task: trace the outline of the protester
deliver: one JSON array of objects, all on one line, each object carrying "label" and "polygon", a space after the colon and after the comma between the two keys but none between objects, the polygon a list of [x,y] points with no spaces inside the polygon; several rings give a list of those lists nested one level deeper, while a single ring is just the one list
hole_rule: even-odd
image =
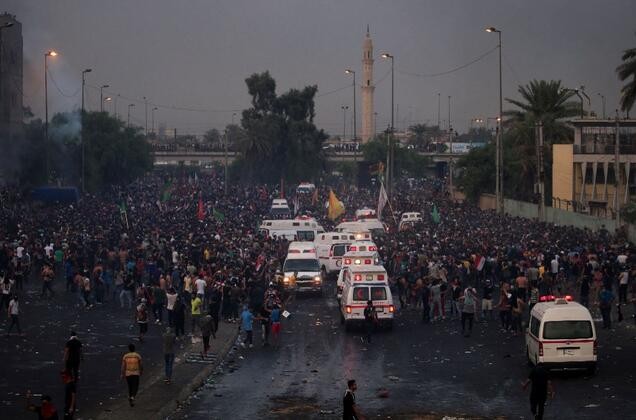
[{"label": "protester", "polygon": [[176,340],[176,337],[171,327],[167,327],[165,332],[163,335],[163,344],[164,360],[165,376],[164,381],[166,384],[170,384],[172,380],[172,376],[173,368],[175,357],[175,352],[174,348]]},{"label": "protester", "polygon": [[135,403],[135,399],[138,391],[140,378],[143,373],[142,357],[135,351],[135,344],[129,344],[128,347],[129,352],[125,354],[122,359],[121,370],[121,380],[126,379],[128,390],[128,397],[130,406],[133,407]]},{"label": "protester", "polygon": [[69,340],[66,343],[64,351],[64,363],[65,371],[70,373],[73,377],[73,381],[76,382],[79,380],[79,369],[80,363],[83,357],[82,350],[82,344],[80,340],[79,340],[75,331],[71,331]]},{"label": "protester", "polygon": [[26,392],[27,406],[27,410],[33,412],[37,413],[39,420],[59,420],[59,416],[57,410],[55,406],[52,402],[52,398],[47,395],[42,395],[41,400],[41,404],[38,406],[31,404],[31,400],[32,394],[30,390]]},{"label": "protester", "polygon": [[536,364],[531,371],[526,381],[522,383],[523,390],[526,390],[529,384],[531,384],[530,401],[531,411],[536,420],[542,420],[546,401],[549,393],[551,398],[554,398],[555,393],[548,375],[548,371],[540,364]]}]

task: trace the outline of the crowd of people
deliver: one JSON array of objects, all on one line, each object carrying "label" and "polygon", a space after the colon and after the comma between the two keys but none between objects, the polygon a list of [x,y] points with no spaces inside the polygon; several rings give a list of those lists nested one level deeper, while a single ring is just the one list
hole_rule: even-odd
[{"label": "crowd of people", "polygon": [[[7,315],[7,334],[23,332],[20,324],[21,298],[27,285],[36,283],[42,299],[58,299],[61,294],[76,295],[75,311],[91,310],[108,302],[124,311],[131,310],[139,330],[137,340],[142,343],[151,323],[162,326],[167,383],[171,382],[175,342],[189,333],[203,336],[202,357],[206,357],[220,320],[236,324],[245,332],[245,346],[252,346],[252,323],[261,324],[264,344],[277,344],[285,298],[276,292],[273,283],[287,252],[288,241],[263,237],[258,232],[258,221],[268,212],[271,199],[280,196],[275,186],[233,186],[226,196],[220,178],[214,173],[195,177],[155,174],[123,187],[84,196],[80,203],[47,205],[29,202],[15,189],[3,189],[0,213],[0,302]],[[423,322],[438,322],[448,318],[460,318],[464,335],[470,335],[475,317],[491,319],[498,315],[502,330],[520,334],[529,309],[544,295],[576,295],[578,300],[603,316],[605,327],[610,328],[617,294],[619,306],[632,302],[636,256],[626,239],[601,232],[552,225],[482,210],[469,203],[450,200],[439,180],[411,182],[397,185],[384,215],[389,233],[375,237],[401,310],[421,309]],[[349,213],[377,202],[377,188],[348,188],[333,186]],[[133,346],[122,362],[122,376],[141,376],[141,359]],[[398,232],[396,218],[404,211],[420,211],[424,221],[407,230]],[[321,208],[329,190],[322,187],[317,204],[311,197],[304,200],[328,231],[336,223],[324,218]],[[63,368],[68,381],[78,381],[80,370],[67,365]],[[131,406],[134,402],[138,380],[129,380]],[[428,216],[436,207],[440,220]]]}]

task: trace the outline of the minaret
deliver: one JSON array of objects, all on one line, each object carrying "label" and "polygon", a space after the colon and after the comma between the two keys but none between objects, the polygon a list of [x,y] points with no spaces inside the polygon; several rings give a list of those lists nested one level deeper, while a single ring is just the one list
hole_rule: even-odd
[{"label": "minaret", "polygon": [[365,143],[372,139],[375,135],[374,118],[374,91],[375,87],[373,81],[373,46],[369,31],[369,27],[367,24],[367,30],[363,45],[363,57],[362,61],[363,67],[363,77],[361,89],[362,97],[362,125],[361,142]]}]

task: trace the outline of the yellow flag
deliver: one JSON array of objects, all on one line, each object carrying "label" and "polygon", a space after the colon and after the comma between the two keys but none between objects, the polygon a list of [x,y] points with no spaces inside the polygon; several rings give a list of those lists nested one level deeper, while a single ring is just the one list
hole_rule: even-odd
[{"label": "yellow flag", "polygon": [[343,204],[336,196],[332,190],[330,189],[329,198],[328,218],[333,221],[334,220],[344,213],[345,209]]}]

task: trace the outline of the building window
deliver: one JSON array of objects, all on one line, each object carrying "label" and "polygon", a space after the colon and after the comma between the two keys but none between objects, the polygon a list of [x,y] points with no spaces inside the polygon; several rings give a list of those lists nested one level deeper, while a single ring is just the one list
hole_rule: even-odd
[{"label": "building window", "polygon": [[608,185],[614,185],[616,181],[614,167],[613,165],[609,165],[608,169],[607,182]]},{"label": "building window", "polygon": [[593,171],[591,167],[589,165],[586,169],[585,178],[585,183],[588,184],[592,184],[593,182]]},{"label": "building window", "polygon": [[596,177],[596,184],[603,184],[604,182],[604,173],[603,169],[601,165],[600,164],[597,168]]}]

